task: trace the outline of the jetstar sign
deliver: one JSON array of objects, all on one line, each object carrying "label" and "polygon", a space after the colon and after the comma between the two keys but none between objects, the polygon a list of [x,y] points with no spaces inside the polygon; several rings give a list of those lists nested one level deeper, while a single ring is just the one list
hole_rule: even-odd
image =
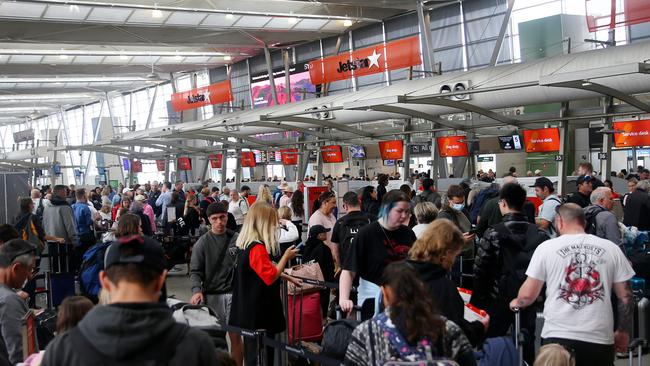
[{"label": "jetstar sign", "polygon": [[418,37],[407,38],[358,50],[353,52],[335,56],[328,57],[321,60],[314,60],[309,63],[310,77],[311,83],[315,85],[366,75],[402,68],[413,66],[421,64],[419,41]]},{"label": "jetstar sign", "polygon": [[223,103],[233,100],[231,88],[230,79],[222,82],[191,90],[172,94],[171,100],[173,109],[177,112],[209,105]]}]

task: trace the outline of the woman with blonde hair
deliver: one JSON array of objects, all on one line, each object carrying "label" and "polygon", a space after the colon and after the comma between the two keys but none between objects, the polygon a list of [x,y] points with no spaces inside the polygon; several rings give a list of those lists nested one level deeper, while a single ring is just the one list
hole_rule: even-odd
[{"label": "woman with blonde hair", "polygon": [[448,276],[456,258],[460,253],[464,245],[463,233],[449,220],[443,219],[432,221],[411,248],[408,254],[408,263],[420,274],[421,278],[427,287],[442,315],[459,325],[473,346],[482,344],[489,322],[489,316],[482,321],[467,322],[464,318],[465,304],[458,291],[456,285]]},{"label": "woman with blonde hair", "polygon": [[415,234],[417,238],[420,238],[430,223],[434,221],[437,217],[438,213],[438,208],[432,203],[428,201],[424,202],[417,203],[414,209],[414,214],[416,218],[418,224],[413,227],[412,229]]},{"label": "woman with blonde hair", "polygon": [[[272,205],[256,202],[249,209],[236,242],[239,252],[236,260],[233,287],[231,311],[228,324],[246,329],[265,329],[268,337],[273,338],[275,334],[283,332],[286,327],[280,293],[280,278],[287,263],[296,256],[299,251],[292,246],[287,249],[275,265],[271,260],[271,256],[279,256],[280,250],[278,241],[279,233],[279,220],[277,211]],[[255,341],[245,337],[244,342],[245,365],[256,365],[255,355],[257,351]],[[267,347],[268,364],[273,364],[273,348]]]},{"label": "woman with blonde hair", "polygon": [[269,204],[273,204],[273,198],[268,186],[269,185],[263,184],[261,185],[260,185],[258,190],[258,194],[256,198],[256,202],[265,202]]},{"label": "woman with blonde hair", "polygon": [[534,366],[575,366],[575,359],[572,355],[566,348],[559,344],[548,344],[541,347],[537,356],[534,363]]}]

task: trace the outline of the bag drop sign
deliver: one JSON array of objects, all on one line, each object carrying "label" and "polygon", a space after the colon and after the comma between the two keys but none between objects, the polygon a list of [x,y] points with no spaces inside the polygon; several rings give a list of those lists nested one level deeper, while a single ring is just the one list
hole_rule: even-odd
[{"label": "bag drop sign", "polygon": [[436,140],[439,151],[440,157],[460,157],[469,155],[468,147],[466,142],[462,141],[467,137],[460,135],[458,136],[437,137],[437,140]]}]

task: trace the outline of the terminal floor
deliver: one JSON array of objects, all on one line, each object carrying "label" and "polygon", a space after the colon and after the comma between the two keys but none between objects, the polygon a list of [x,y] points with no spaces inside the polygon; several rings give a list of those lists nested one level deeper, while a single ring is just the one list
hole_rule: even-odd
[{"label": "terminal floor", "polygon": [[[189,278],[186,274],[186,268],[183,264],[176,267],[183,270],[176,272],[172,272],[168,275],[167,288],[169,296],[173,296],[178,299],[184,301],[189,301],[191,294]],[[628,359],[619,359],[615,362],[615,366],[623,366],[628,365]],[[650,366],[650,354],[646,354],[643,360],[643,366]],[[637,366],[637,360],[635,357],[633,365]]]}]

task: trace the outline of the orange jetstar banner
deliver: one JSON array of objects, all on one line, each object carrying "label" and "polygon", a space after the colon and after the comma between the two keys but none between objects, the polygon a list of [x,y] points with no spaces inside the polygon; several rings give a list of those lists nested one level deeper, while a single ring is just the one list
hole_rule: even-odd
[{"label": "orange jetstar banner", "polygon": [[559,130],[556,128],[544,128],[546,129],[528,130],[524,130],[524,143],[526,152],[550,152],[559,151],[560,147]]},{"label": "orange jetstar banner", "polygon": [[132,167],[132,171],[133,173],[137,173],[142,172],[143,167],[141,161],[133,161]]},{"label": "orange jetstar banner", "polygon": [[189,157],[179,157],[177,160],[178,168],[177,166],[178,170],[183,170],[187,171],[192,169],[191,165],[191,161]]},{"label": "orange jetstar banner", "polygon": [[339,55],[327,57],[321,60],[314,60],[309,63],[310,77],[311,83],[315,85],[356,77],[382,72],[386,70],[391,70],[413,66],[421,64],[420,50],[420,46],[418,37],[409,37],[384,44],[380,44],[370,47]]},{"label": "orange jetstar banner", "polygon": [[220,169],[222,166],[222,154],[216,154],[212,155],[209,155],[210,162],[211,168],[216,169]]},{"label": "orange jetstar banner", "polygon": [[331,145],[327,146],[323,146],[321,152],[324,163],[338,163],[343,162],[342,150],[340,145]]},{"label": "orange jetstar banner", "polygon": [[403,159],[403,140],[393,140],[391,141],[381,141],[378,143],[379,145],[380,154],[383,160],[388,160]]},{"label": "orange jetstar banner", "polygon": [[256,165],[254,154],[254,153],[250,151],[245,151],[247,152],[241,152],[241,166],[244,167],[255,167]]},{"label": "orange jetstar banner", "polygon": [[461,140],[466,139],[466,136],[459,135],[457,136],[437,137],[437,142],[439,153],[441,157],[455,157],[468,156],[469,154],[468,150],[467,143]]},{"label": "orange jetstar banner", "polygon": [[208,86],[172,94],[171,99],[173,109],[177,112],[209,105],[223,103],[233,100],[230,79],[219,83],[212,84]]},{"label": "orange jetstar banner", "polygon": [[160,171],[164,172],[165,170],[166,161],[162,159],[158,159],[160,160],[156,160],[157,169],[160,173]]},{"label": "orange jetstar banner", "polygon": [[614,134],[614,143],[616,147],[625,147],[646,146],[650,145],[650,120],[640,120],[638,121],[625,121],[612,123],[614,130],[619,130],[624,132]]},{"label": "orange jetstar banner", "polygon": [[286,149],[280,151],[281,153],[281,160],[283,165],[297,165],[298,163],[298,149]]}]

